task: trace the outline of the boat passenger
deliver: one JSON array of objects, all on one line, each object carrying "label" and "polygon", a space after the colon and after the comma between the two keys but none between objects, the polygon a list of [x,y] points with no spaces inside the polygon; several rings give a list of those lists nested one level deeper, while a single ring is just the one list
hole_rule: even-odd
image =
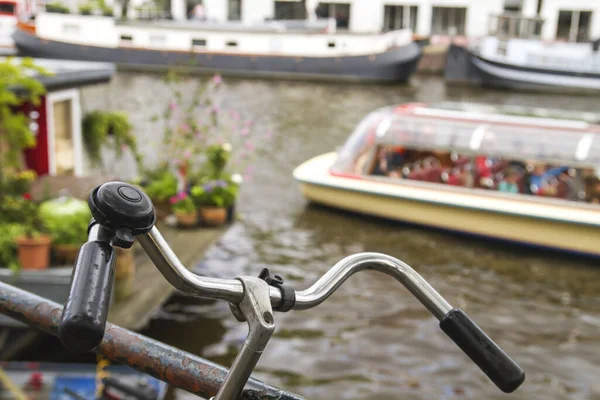
[{"label": "boat passenger", "polygon": [[381,146],[378,150],[375,161],[373,169],[371,172],[371,175],[384,176],[388,176],[390,171],[388,164],[388,153],[385,147]]},{"label": "boat passenger", "polygon": [[543,177],[546,172],[546,166],[539,164],[531,164],[528,166],[528,170],[531,170],[529,177],[529,182],[528,186],[531,194],[537,194],[539,190],[542,186]]},{"label": "boat passenger", "polygon": [[516,170],[509,169],[506,176],[498,185],[498,191],[502,192],[511,193],[520,193],[518,182],[521,176]]}]

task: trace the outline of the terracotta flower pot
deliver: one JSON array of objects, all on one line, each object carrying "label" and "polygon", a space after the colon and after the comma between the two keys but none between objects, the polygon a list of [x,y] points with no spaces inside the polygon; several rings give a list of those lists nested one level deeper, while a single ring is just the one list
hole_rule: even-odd
[{"label": "terracotta flower pot", "polygon": [[54,253],[55,259],[58,264],[67,265],[73,265],[75,261],[80,248],[80,245],[64,244],[56,244],[52,246]]},{"label": "terracotta flower pot", "polygon": [[211,226],[216,226],[224,224],[227,220],[227,209],[223,207],[209,206],[203,206],[199,209],[202,222],[206,225]]},{"label": "terracotta flower pot", "polygon": [[21,268],[26,269],[45,269],[49,266],[51,242],[50,236],[43,235],[33,238],[23,237],[17,238],[16,242],[18,246],[18,258]]},{"label": "terracotta flower pot", "polygon": [[168,216],[172,213],[172,207],[168,200],[161,201],[153,200],[157,220],[162,220]]},{"label": "terracotta flower pot", "polygon": [[198,211],[186,212],[175,211],[175,213],[177,220],[179,226],[184,227],[192,227],[197,225],[198,215]]}]

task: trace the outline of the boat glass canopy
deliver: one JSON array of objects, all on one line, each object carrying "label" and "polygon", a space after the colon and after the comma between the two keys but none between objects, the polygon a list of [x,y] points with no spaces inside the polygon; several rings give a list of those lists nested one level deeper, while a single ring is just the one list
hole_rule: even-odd
[{"label": "boat glass canopy", "polygon": [[413,149],[455,152],[466,155],[484,155],[514,160],[580,167],[595,167],[600,165],[600,131],[597,127],[579,119],[551,119],[519,115],[497,114],[470,110],[444,103],[441,107],[413,104],[378,109],[365,117],[339,151],[337,159],[332,168],[332,172],[343,173],[354,173],[357,160],[378,145],[390,145]]}]

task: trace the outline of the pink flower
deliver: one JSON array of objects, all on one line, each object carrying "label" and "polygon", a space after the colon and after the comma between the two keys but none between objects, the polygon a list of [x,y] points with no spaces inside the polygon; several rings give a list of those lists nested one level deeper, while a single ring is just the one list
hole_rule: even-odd
[{"label": "pink flower", "polygon": [[254,166],[250,165],[248,166],[247,166],[245,170],[245,174],[250,175],[254,172]]},{"label": "pink flower", "polygon": [[245,144],[246,150],[247,148],[250,152],[251,151],[254,149],[254,145],[249,141],[246,141]]},{"label": "pink flower", "polygon": [[126,144],[122,144],[121,146],[121,150],[124,151],[126,151],[128,149],[128,145]]},{"label": "pink flower", "polygon": [[187,159],[189,159],[192,155],[191,151],[189,150],[185,150],[184,154],[184,158]]},{"label": "pink flower", "polygon": [[169,199],[170,203],[170,204],[174,204],[178,202],[178,198],[177,196],[173,196]]},{"label": "pink flower", "polygon": [[220,110],[220,107],[218,105],[214,105],[211,110],[211,113],[218,114]]},{"label": "pink flower", "polygon": [[174,102],[170,102],[169,105],[169,107],[168,105],[170,111],[174,111],[177,107],[177,106]]},{"label": "pink flower", "polygon": [[220,85],[222,83],[222,79],[221,75],[217,74],[213,76],[212,80],[213,84],[218,85]]},{"label": "pink flower", "polygon": [[180,130],[187,131],[189,130],[189,125],[185,123],[183,124],[182,124],[180,128],[182,129]]},{"label": "pink flower", "polygon": [[180,160],[179,159],[175,159],[173,160],[172,161],[173,165],[178,165],[180,164]]},{"label": "pink flower", "polygon": [[235,110],[231,110],[229,113],[231,118],[234,120],[238,120],[240,118],[240,114],[236,111]]},{"label": "pink flower", "polygon": [[240,133],[242,136],[247,136],[250,132],[249,128],[246,127],[244,128],[240,131]]},{"label": "pink flower", "polygon": [[202,140],[203,138],[203,137],[202,133],[198,132],[199,133],[196,133],[195,137],[197,138],[195,139]]},{"label": "pink flower", "polygon": [[246,127],[250,127],[252,125],[252,121],[251,120],[247,120],[244,122],[244,126]]},{"label": "pink flower", "polygon": [[179,200],[185,200],[187,197],[187,193],[182,191],[178,193],[177,198]]}]

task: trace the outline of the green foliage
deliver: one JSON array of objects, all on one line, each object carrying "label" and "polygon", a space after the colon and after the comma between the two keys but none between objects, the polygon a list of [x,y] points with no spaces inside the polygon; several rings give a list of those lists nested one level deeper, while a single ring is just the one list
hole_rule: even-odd
[{"label": "green foliage", "polygon": [[142,157],[137,148],[137,142],[135,137],[132,133],[132,127],[125,113],[117,112],[94,111],[85,116],[82,123],[82,129],[84,144],[87,152],[92,162],[97,165],[101,163],[101,153],[103,146],[107,145],[109,137],[113,137],[113,149],[116,153],[117,157],[121,157],[124,148],[129,148],[134,156],[139,169],[142,167]]},{"label": "green foliage", "polygon": [[[16,196],[20,197],[27,193],[31,191],[31,186],[37,175],[34,170],[30,170],[16,171],[8,169],[4,173],[4,184],[3,188],[5,196]],[[2,209],[2,205],[0,205],[0,209]]]},{"label": "green foliage", "polygon": [[213,179],[220,179],[224,173],[227,165],[230,159],[231,153],[231,145],[227,144],[221,145],[212,145],[207,148],[206,153],[207,172],[209,177]]},{"label": "green foliage", "polygon": [[112,7],[105,6],[102,8],[102,12],[103,16],[112,17],[114,16],[114,12]]},{"label": "green foliage", "polygon": [[0,223],[0,267],[8,267],[12,269],[18,269],[18,265],[16,253],[17,246],[15,240],[17,238],[25,234],[25,228],[19,223]]},{"label": "green foliage", "polygon": [[186,213],[190,213],[196,211],[196,206],[193,201],[191,197],[184,192],[181,192],[175,196],[171,197],[170,202],[171,202],[173,211],[177,212]]},{"label": "green foliage", "polygon": [[191,188],[191,195],[195,203],[199,206],[206,206],[229,207],[233,205],[237,197],[239,186],[230,181],[221,179],[217,180],[212,180],[200,185],[196,185]]},{"label": "green foliage", "polygon": [[35,208],[35,203],[21,196],[5,196],[3,202],[0,206],[0,225],[4,223],[22,223],[29,218],[28,213],[37,212]]},{"label": "green foliage", "polygon": [[176,177],[165,168],[159,172],[149,173],[146,185],[142,185],[145,192],[154,201],[164,202],[177,194],[177,182]]},{"label": "green foliage", "polygon": [[71,13],[69,7],[64,4],[60,2],[52,2],[45,5],[46,12],[53,13],[57,13],[67,14]]},{"label": "green foliage", "polygon": [[39,105],[41,96],[46,92],[44,86],[32,76],[39,75],[45,75],[49,73],[44,69],[35,65],[32,59],[26,57],[19,62],[9,57],[0,62],[0,207],[4,202],[4,198],[8,190],[7,185],[16,183],[14,177],[22,168],[22,153],[25,149],[34,147],[36,143],[34,134],[29,128],[29,121],[25,113],[15,112],[18,107],[26,103],[30,103],[34,105]]},{"label": "green foliage", "polygon": [[80,4],[78,8],[81,15],[90,15],[92,14],[94,9],[94,5],[91,3],[82,3],[84,4]]},{"label": "green foliage", "polygon": [[87,230],[91,217],[90,211],[86,202],[75,198],[60,198],[44,202],[40,206],[39,211],[40,219],[51,237],[54,244],[59,244],[82,245],[87,239]]}]

